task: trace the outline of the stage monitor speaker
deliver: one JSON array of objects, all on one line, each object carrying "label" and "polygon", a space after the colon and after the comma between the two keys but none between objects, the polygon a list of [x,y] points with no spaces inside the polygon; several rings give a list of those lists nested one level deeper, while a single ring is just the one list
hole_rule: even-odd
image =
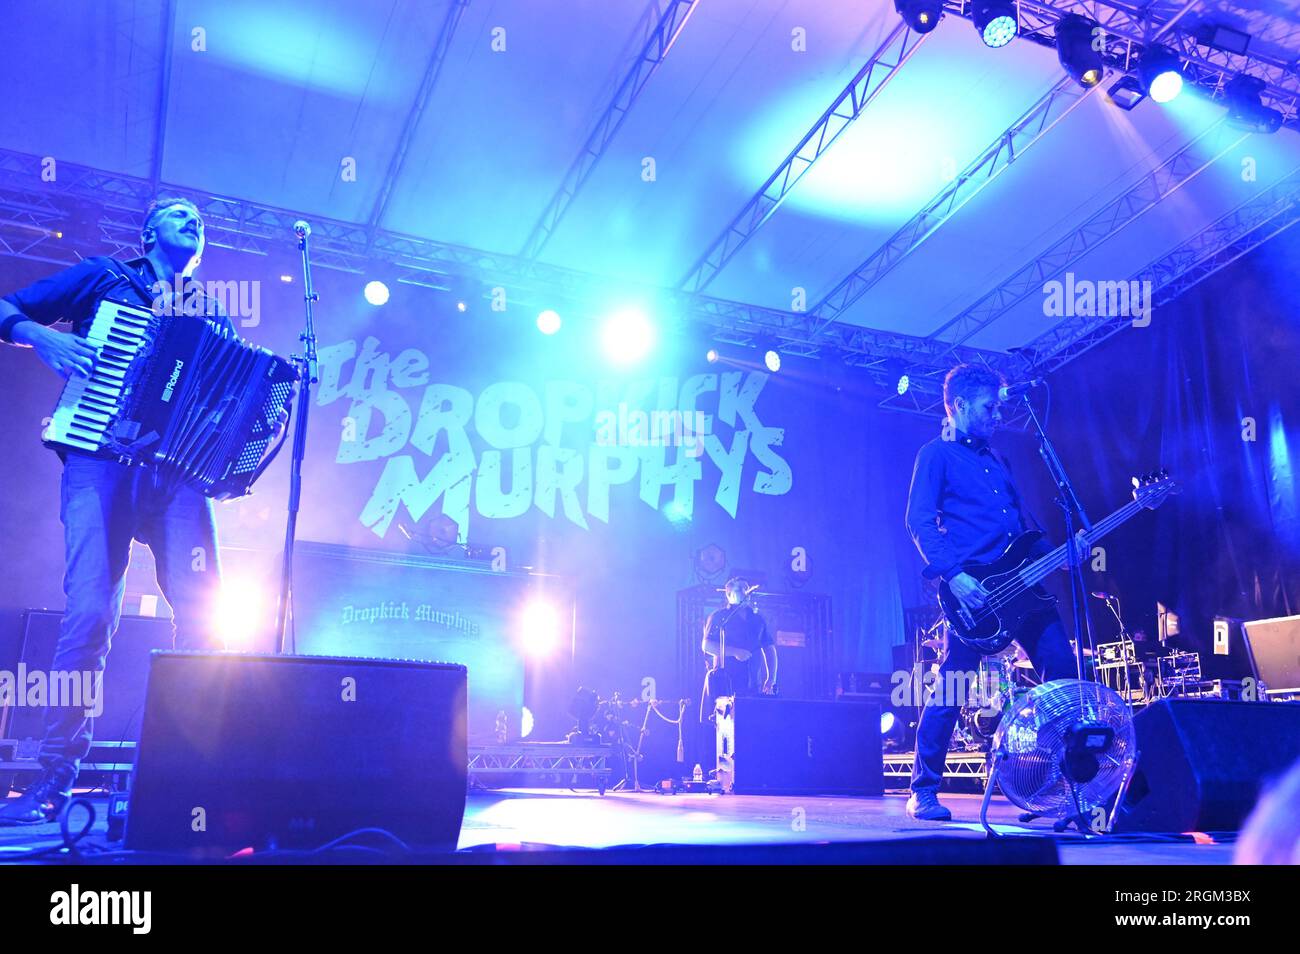
[{"label": "stage monitor speaker", "polygon": [[384,829],[409,845],[455,849],[465,806],[467,765],[465,668],[459,665],[354,658],[170,652],[153,654],[143,726],[133,777],[125,844],[133,850],[215,855],[250,847],[313,848],[363,827]]},{"label": "stage monitor speaker", "polygon": [[805,701],[756,696],[735,698],[730,712],[718,718],[719,755],[730,755],[734,768],[734,791],[739,794],[806,795],[881,795],[883,791],[883,764],[879,706],[870,703]]},{"label": "stage monitor speaker", "polygon": [[[171,618],[124,616],[113,638],[98,702],[103,707],[94,720],[94,737],[97,742],[133,742],[138,738],[143,710],[150,654],[154,651],[171,649],[173,642]],[[63,615],[62,611],[28,610],[23,617],[20,662],[28,672],[50,672]],[[21,741],[42,739],[44,730],[44,708],[14,705],[0,713],[0,737]]]},{"label": "stage monitor speaker", "polygon": [[1254,806],[1265,782],[1287,770],[1300,756],[1300,704],[1176,699],[1163,699],[1138,712],[1134,722],[1140,759],[1122,808],[1116,820],[1116,831],[1129,832],[1231,831],[1238,829]]}]

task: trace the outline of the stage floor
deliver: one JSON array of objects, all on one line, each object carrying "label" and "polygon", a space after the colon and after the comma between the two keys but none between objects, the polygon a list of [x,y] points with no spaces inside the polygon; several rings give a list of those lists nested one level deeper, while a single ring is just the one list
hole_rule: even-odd
[{"label": "stage floor", "polygon": [[[949,823],[916,822],[905,815],[905,796],[892,794],[878,798],[796,797],[684,794],[665,796],[656,794],[613,792],[603,795],[562,790],[510,790],[469,794],[459,846],[462,850],[483,846],[545,846],[595,848],[665,844],[720,845],[903,841],[934,836],[980,840],[986,837],[978,822],[980,796],[946,793],[942,799],[955,815]],[[989,817],[999,831],[1055,839],[1062,865],[1192,864],[1197,865],[1229,864],[1233,845],[1183,837],[1121,835],[1086,839],[1077,834],[1054,835],[1048,822],[1018,823],[1018,809],[996,796]],[[20,828],[0,828],[0,863],[21,861],[31,851],[60,844],[57,824]],[[87,841],[105,847],[105,799],[96,797],[98,820]]]}]

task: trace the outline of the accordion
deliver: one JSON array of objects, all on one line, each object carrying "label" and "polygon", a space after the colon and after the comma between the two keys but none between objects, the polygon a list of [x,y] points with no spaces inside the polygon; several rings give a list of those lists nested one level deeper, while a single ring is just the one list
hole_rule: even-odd
[{"label": "accordion", "polygon": [[244,496],[264,468],[263,458],[277,428],[280,411],[286,407],[299,374],[289,362],[195,315],[158,316],[145,307],[104,300],[99,306],[86,337],[98,353],[89,377],[73,376],[67,381],[43,436],[43,443],[133,465],[152,466],[161,480],[185,484],[214,499]]}]

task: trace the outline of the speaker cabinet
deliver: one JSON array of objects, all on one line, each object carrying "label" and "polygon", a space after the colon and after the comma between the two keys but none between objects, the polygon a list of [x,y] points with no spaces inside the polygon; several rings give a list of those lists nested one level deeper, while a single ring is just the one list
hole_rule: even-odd
[{"label": "speaker cabinet", "polygon": [[881,710],[877,704],[791,700],[759,696],[720,699],[717,707],[717,743],[720,780],[738,794],[804,795],[881,795],[883,791],[883,767],[880,726]]},{"label": "speaker cabinet", "polygon": [[[169,618],[123,616],[111,643],[99,699],[102,710],[93,722],[96,742],[131,743],[138,738],[143,710],[150,654],[156,650],[169,650],[173,645],[172,623]],[[64,613],[44,610],[29,610],[24,613],[19,661],[28,673],[36,671],[49,673]],[[0,713],[0,737],[17,740],[39,742],[44,732],[44,708],[11,705]]]},{"label": "speaker cabinet", "polygon": [[152,657],[143,727],[134,771],[126,832],[128,849],[217,855],[249,847],[316,847],[360,828],[383,828],[412,846],[455,848],[464,811],[467,767],[465,668],[459,665],[351,658],[167,652]]},{"label": "speaker cabinet", "polygon": [[1138,712],[1134,722],[1140,759],[1116,823],[1116,831],[1147,832],[1230,831],[1238,829],[1252,809],[1265,782],[1289,768],[1300,756],[1300,704],[1178,699],[1164,699]]}]

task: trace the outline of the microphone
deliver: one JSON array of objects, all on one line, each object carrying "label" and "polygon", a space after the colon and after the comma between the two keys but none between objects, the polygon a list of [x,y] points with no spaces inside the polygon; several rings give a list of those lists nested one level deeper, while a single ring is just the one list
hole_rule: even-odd
[{"label": "microphone", "polygon": [[311,235],[311,226],[304,220],[297,220],[293,226],[293,230],[296,236],[300,239],[304,239]]},{"label": "microphone", "polygon": [[1094,591],[1089,594],[1095,598],[1105,601],[1109,601],[1116,598],[1105,591]]},{"label": "microphone", "polygon": [[745,588],[744,594],[747,596],[751,594],[760,588],[761,584],[756,584]]},{"label": "microphone", "polygon": [[1028,381],[1000,387],[998,391],[998,400],[1004,402],[1014,397],[1019,397],[1026,394],[1031,390],[1044,382],[1041,378],[1035,378]]}]

